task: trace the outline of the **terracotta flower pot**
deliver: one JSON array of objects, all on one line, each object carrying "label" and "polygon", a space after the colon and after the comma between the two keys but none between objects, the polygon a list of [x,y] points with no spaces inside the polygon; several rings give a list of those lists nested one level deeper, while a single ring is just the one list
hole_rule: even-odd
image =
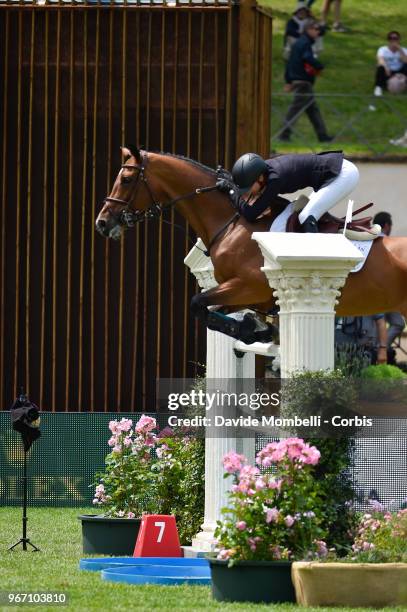
[{"label": "terracotta flower pot", "polygon": [[129,556],[133,555],[134,550],[140,526],[141,519],[117,518],[106,517],[99,515],[80,515],[78,518],[82,521],[83,552],[89,554],[101,554],[117,556]]},{"label": "terracotta flower pot", "polygon": [[229,568],[227,561],[208,558],[211,570],[212,586],[212,596],[219,601],[239,601],[259,603],[295,602],[295,594],[291,579],[291,562],[287,561],[241,561]]},{"label": "terracotta flower pot", "polygon": [[307,606],[341,606],[379,608],[387,606],[407,605],[407,563],[330,563],[308,562],[294,562],[292,566],[292,580],[295,588],[297,604]]}]

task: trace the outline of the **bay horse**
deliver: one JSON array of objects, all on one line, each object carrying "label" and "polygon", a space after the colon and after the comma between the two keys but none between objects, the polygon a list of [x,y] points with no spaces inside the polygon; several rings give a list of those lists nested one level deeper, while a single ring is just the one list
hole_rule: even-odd
[{"label": "bay horse", "polygon": [[[230,197],[215,188],[217,177],[216,171],[188,158],[172,154],[149,152],[133,146],[121,148],[124,162],[96,220],[96,230],[105,237],[119,238],[123,230],[146,218],[158,216],[172,206],[186,219],[197,236],[209,247],[218,286],[194,296],[191,303],[192,313],[205,322],[207,326],[247,342],[272,340],[276,330],[272,325],[259,325],[255,317],[246,315],[241,323],[226,315],[247,308],[265,313],[274,307],[273,291],[261,269],[263,258],[257,243],[250,238],[254,231],[269,231],[271,218],[266,216],[250,223],[234,209]],[[374,242],[367,260],[361,271],[349,274],[342,290],[336,312],[340,316],[366,315],[394,311],[407,315],[407,237],[379,237]],[[211,306],[221,307],[213,312],[207,309]]]}]

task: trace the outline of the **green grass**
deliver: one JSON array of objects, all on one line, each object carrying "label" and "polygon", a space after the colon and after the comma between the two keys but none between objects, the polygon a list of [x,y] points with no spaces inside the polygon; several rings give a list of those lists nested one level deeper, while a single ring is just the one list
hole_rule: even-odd
[{"label": "green grass", "polygon": [[[82,513],[89,513],[89,508],[72,509],[37,508],[29,510],[28,534],[32,541],[40,548],[41,552],[25,552],[20,548],[10,553],[7,548],[21,536],[21,512],[19,508],[0,508],[0,590],[18,592],[66,592],[70,603],[66,606],[34,606],[35,611],[65,609],[82,611],[93,610],[103,611],[124,610],[150,611],[159,610],[193,610],[218,609],[226,611],[239,610],[243,611],[255,610],[259,612],[266,610],[284,612],[289,611],[328,612],[325,608],[302,608],[292,605],[278,605],[220,604],[212,600],[209,587],[191,587],[187,586],[167,587],[148,586],[140,587],[102,582],[99,573],[79,571],[78,562],[82,556],[80,523],[76,517]],[[350,609],[341,608],[339,612],[350,612]],[[9,606],[0,610],[12,610]],[[329,612],[335,612],[336,608],[330,608]]]},{"label": "green grass", "polygon": [[[325,66],[322,76],[317,79],[315,90],[317,94],[335,94],[339,97],[324,99],[319,103],[330,134],[335,135],[339,133],[348,119],[360,115],[354,125],[362,137],[358,137],[349,127],[334,142],[329,148],[343,148],[347,154],[360,155],[406,155],[407,149],[389,145],[389,139],[400,137],[407,127],[407,94],[396,96],[386,93],[382,99],[373,98],[375,60],[377,48],[385,42],[385,35],[392,29],[401,30],[402,42],[407,46],[407,6],[405,0],[345,0],[342,4],[342,20],[350,29],[350,33],[342,34],[329,31],[324,38],[324,49],[320,57]],[[282,44],[285,25],[295,4],[295,0],[261,0],[262,4],[272,9],[274,17],[273,24],[273,90],[272,135],[279,130],[291,97],[283,94],[285,64],[282,57]],[[291,143],[281,143],[272,139],[272,149],[281,152],[288,152],[326,149],[327,145],[318,143],[306,116],[300,118],[296,126],[301,137],[293,137]],[[312,7],[316,18],[320,17],[321,0],[317,0]],[[344,98],[339,95],[351,93],[352,97]],[[375,111],[368,110],[371,103],[376,107]],[[344,114],[338,116],[332,107]],[[368,146],[362,139],[369,141]],[[332,23],[332,13],[329,18]]]}]

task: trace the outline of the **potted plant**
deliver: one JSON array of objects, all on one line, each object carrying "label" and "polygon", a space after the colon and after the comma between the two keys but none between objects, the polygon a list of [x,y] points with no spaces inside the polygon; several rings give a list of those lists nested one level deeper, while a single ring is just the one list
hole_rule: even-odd
[{"label": "potted plant", "polygon": [[276,602],[295,601],[295,595],[290,575],[293,560],[317,558],[328,553],[324,538],[326,534],[321,527],[323,511],[323,501],[319,494],[319,487],[312,474],[313,468],[319,461],[320,454],[316,447],[310,445],[298,438],[289,438],[268,444],[257,454],[256,462],[259,467],[249,466],[242,455],[232,452],[224,456],[225,477],[232,476],[234,481],[229,494],[229,506],[222,511],[225,517],[218,525],[215,535],[218,545],[217,557],[210,557],[212,580],[212,592],[215,599],[222,601]]},{"label": "potted plant", "polygon": [[293,564],[292,573],[298,604],[308,606],[341,606],[377,608],[403,606],[407,605],[407,508],[396,512],[383,512],[376,501],[372,503],[376,506],[376,510],[361,517],[352,549],[344,559],[327,558],[327,562],[297,562]]},{"label": "potted plant", "polygon": [[92,554],[132,555],[137,537],[143,513],[175,514],[181,543],[186,545],[198,530],[203,518],[204,456],[204,440],[193,439],[168,427],[156,434],[157,424],[153,417],[143,415],[134,426],[131,419],[109,422],[111,436],[107,443],[112,449],[106,458],[106,469],[98,478],[95,488],[94,505],[103,510],[103,514],[81,515],[84,552]]},{"label": "potted plant", "polygon": [[362,413],[367,415],[388,416],[405,416],[406,412],[407,390],[407,374],[396,366],[388,364],[381,364],[377,365],[370,365],[361,371],[360,384],[360,408]]},{"label": "potted plant", "polygon": [[131,555],[134,549],[141,521],[140,517],[143,512],[151,512],[154,508],[154,501],[152,497],[154,474],[151,468],[155,460],[152,449],[156,441],[156,435],[152,432],[156,427],[156,419],[143,415],[134,427],[132,420],[123,418],[119,421],[112,420],[109,424],[111,436],[107,443],[112,449],[105,459],[107,469],[99,476],[100,480],[95,489],[94,505],[104,508],[104,514],[94,515],[81,515],[83,542],[83,553],[98,554]]}]

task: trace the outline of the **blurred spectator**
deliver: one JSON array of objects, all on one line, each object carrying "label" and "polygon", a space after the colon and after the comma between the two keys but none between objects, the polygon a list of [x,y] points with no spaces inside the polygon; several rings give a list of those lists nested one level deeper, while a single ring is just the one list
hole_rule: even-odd
[{"label": "blurred spectator", "polygon": [[329,142],[334,139],[327,134],[326,127],[313,93],[313,85],[316,77],[324,67],[314,56],[312,46],[319,35],[319,25],[315,20],[309,19],[304,25],[304,32],[294,44],[286,67],[285,78],[287,91],[293,91],[294,97],[286,115],[284,128],[279,138],[284,141],[290,141],[291,128],[302,112],[306,112],[314,128],[320,142]]},{"label": "blurred spectator", "polygon": [[342,0],[325,0],[322,7],[321,18],[321,24],[326,26],[327,22],[327,17],[332,3],[333,5],[334,21],[332,29],[335,32],[344,33],[348,32],[348,28],[345,27],[341,22],[341,8]]},{"label": "blurred spectator", "polygon": [[381,46],[377,52],[377,64],[375,85],[374,92],[374,96],[381,96],[387,87],[388,80],[395,74],[400,74],[407,75],[407,48],[403,48],[400,43],[401,37],[399,32],[395,31],[390,31],[387,36],[387,45]]},{"label": "blurred spectator", "polygon": [[[304,27],[308,19],[312,18],[311,12],[309,8],[309,3],[302,1],[297,3],[297,6],[292,16],[287,22],[285,31],[284,40],[283,59],[288,60],[290,55],[292,46],[304,32]],[[312,46],[314,55],[316,58],[323,48],[322,37],[324,32],[320,31],[320,35],[314,42]]]},{"label": "blurred spectator", "polygon": [[389,212],[380,212],[375,215],[373,222],[374,224],[378,224],[380,225],[382,229],[382,233],[387,236],[389,236],[391,232],[392,228],[392,218]]},{"label": "blurred spectator", "polygon": [[404,134],[400,137],[398,138],[392,139],[389,141],[392,145],[404,147],[407,147],[407,129]]},{"label": "blurred spectator", "polygon": [[335,340],[336,345],[345,344],[354,344],[364,349],[372,364],[387,363],[387,332],[385,318],[383,314],[376,315],[352,317],[340,317],[336,319]]},{"label": "blurred spectator", "polygon": [[[400,336],[404,329],[406,324],[404,317],[399,312],[389,312],[385,314],[385,319],[389,326],[387,333],[387,343],[389,350],[396,337]],[[391,233],[393,224],[391,215],[387,212],[380,212],[375,215],[373,222],[379,224],[382,229],[382,233],[388,237]]]}]

